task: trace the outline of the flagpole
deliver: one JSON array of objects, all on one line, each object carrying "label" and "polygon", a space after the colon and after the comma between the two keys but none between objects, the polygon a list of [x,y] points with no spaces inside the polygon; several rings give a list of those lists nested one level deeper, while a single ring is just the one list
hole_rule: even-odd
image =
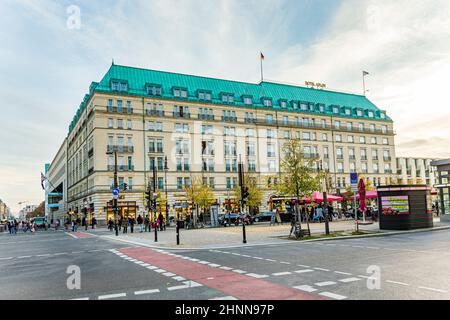
[{"label": "flagpole", "polygon": [[261,82],[263,82],[263,61],[262,57],[260,57],[261,69]]},{"label": "flagpole", "polygon": [[365,81],[365,74],[363,71],[363,95],[366,96]]}]

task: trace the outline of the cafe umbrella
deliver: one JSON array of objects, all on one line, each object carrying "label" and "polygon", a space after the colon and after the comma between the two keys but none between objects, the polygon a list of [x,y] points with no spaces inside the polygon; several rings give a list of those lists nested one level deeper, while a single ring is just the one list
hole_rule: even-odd
[{"label": "cafe umbrella", "polygon": [[365,198],[366,200],[366,188],[363,179],[360,179],[358,186],[358,192],[360,197],[359,201],[360,199],[359,207],[361,211],[363,214],[363,222],[365,222],[366,203]]}]

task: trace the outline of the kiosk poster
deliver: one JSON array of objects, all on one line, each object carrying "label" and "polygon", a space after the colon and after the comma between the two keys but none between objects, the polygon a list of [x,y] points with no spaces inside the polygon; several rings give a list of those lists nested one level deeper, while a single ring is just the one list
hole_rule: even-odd
[{"label": "kiosk poster", "polygon": [[426,199],[427,197],[427,213],[433,213],[433,207],[432,198],[431,194],[427,194]]},{"label": "kiosk poster", "polygon": [[397,215],[410,214],[409,209],[409,197],[407,196],[387,196],[381,198],[382,206],[382,214],[385,215]]}]

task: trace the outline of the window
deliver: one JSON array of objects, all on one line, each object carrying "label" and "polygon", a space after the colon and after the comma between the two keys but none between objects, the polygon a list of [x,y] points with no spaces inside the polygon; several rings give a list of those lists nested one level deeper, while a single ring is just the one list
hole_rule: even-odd
[{"label": "window", "polygon": [[289,117],[287,116],[283,116],[283,124],[286,126],[290,125],[289,124]]},{"label": "window", "polygon": [[222,93],[221,96],[221,98],[222,102],[227,103],[234,103],[234,96],[231,94],[226,93]]},{"label": "window", "polygon": [[322,128],[326,128],[326,120],[325,119],[321,119],[321,126]]},{"label": "window", "polygon": [[361,149],[360,156],[361,154],[361,160],[367,160],[367,154],[366,149]]},{"label": "window", "polygon": [[356,164],[354,162],[350,162],[350,166],[348,167],[350,167],[350,171],[351,173],[355,173],[356,171]]},{"label": "window", "polygon": [[272,100],[270,99],[263,99],[263,105],[266,107],[271,107],[272,105]]},{"label": "window", "polygon": [[276,172],[276,168],[275,161],[273,160],[269,160],[268,163],[268,168],[269,172]]},{"label": "window", "polygon": [[113,91],[127,91],[127,87],[128,87],[126,82],[121,82],[113,81],[111,85]]},{"label": "window", "polygon": [[267,157],[275,157],[275,148],[273,144],[269,143],[268,145],[267,143]]},{"label": "window", "polygon": [[336,152],[337,159],[343,159],[343,150],[342,148],[338,148],[337,147]]},{"label": "window", "polygon": [[131,136],[127,136],[127,146],[133,146],[133,141]]},{"label": "window", "polygon": [[302,139],[305,140],[311,140],[311,136],[309,132],[302,132]]},{"label": "window", "polygon": [[336,107],[332,107],[334,108],[332,109],[334,114],[339,114],[339,108],[335,106]]},{"label": "window", "polygon": [[324,113],[325,109],[326,108],[322,105],[319,105],[319,112]]},{"label": "window", "polygon": [[131,113],[132,112],[131,101],[127,101],[127,113]]},{"label": "window", "polygon": [[280,107],[282,108],[286,108],[287,106],[287,102],[283,100],[281,100],[280,103]]},{"label": "window", "polygon": [[383,138],[382,142],[384,146],[385,145],[389,145],[389,142],[387,138]]},{"label": "window", "polygon": [[345,115],[351,115],[351,110],[347,108],[345,110]]},{"label": "window", "polygon": [[163,140],[161,139],[157,139],[157,151],[158,153],[162,153],[163,151]]},{"label": "window", "polygon": [[363,115],[362,110],[358,109],[357,111],[357,115],[358,117],[362,117]]},{"label": "window", "polygon": [[114,137],[112,136],[108,136],[108,144],[109,146],[113,146],[114,144]]},{"label": "window", "polygon": [[132,122],[129,118],[127,121],[127,129],[132,129]]},{"label": "window", "polygon": [[341,125],[340,121],[336,120],[335,120],[334,124],[334,128],[338,130],[340,129],[340,123]]},{"label": "window", "polygon": [[252,105],[252,98],[250,97],[244,97],[244,98],[243,100],[245,105]]},{"label": "window", "polygon": [[354,137],[353,136],[349,136],[347,137],[348,143],[354,143]]},{"label": "window", "polygon": [[299,118],[300,117],[296,116],[294,118],[294,126],[299,126]]},{"label": "window", "polygon": [[256,164],[254,160],[249,160],[248,163],[248,171],[251,172],[255,172],[256,170]]},{"label": "window", "polygon": [[361,132],[365,131],[364,130],[364,124],[363,123],[359,123],[358,126],[358,130]]},{"label": "window", "polygon": [[365,144],[366,142],[365,136],[360,136],[360,142],[361,144]]},{"label": "window", "polygon": [[117,125],[118,129],[123,129],[123,120],[122,119],[118,119],[117,121]]},{"label": "window", "polygon": [[247,128],[246,131],[246,136],[249,137],[254,137],[254,129],[252,128]]},{"label": "window", "polygon": [[383,119],[387,118],[386,117],[386,116],[385,112],[381,112],[380,114],[380,118]]},{"label": "window", "polygon": [[107,106],[108,112],[112,112],[113,108],[113,101],[112,99],[108,99],[108,103]]},{"label": "window", "polygon": [[247,143],[246,148],[246,152],[247,156],[255,156],[255,144],[253,143]]},{"label": "window", "polygon": [[371,144],[377,144],[377,138],[375,137],[371,137]]},{"label": "window", "polygon": [[374,112],[372,111],[368,111],[368,114],[369,118],[373,118],[374,116]]},{"label": "window", "polygon": [[161,86],[157,85],[147,85],[147,94],[150,95],[157,96],[161,96],[162,91]]},{"label": "window", "polygon": [[285,139],[289,139],[290,135],[289,131],[284,131],[284,137]]},{"label": "window", "polygon": [[183,178],[181,177],[177,177],[177,189],[180,190],[183,188]]},{"label": "window", "polygon": [[387,126],[386,125],[382,125],[381,128],[383,134],[386,134],[387,132]]},{"label": "window", "polygon": [[352,122],[347,122],[347,129],[348,131],[352,131],[353,127],[353,126]]},{"label": "window", "polygon": [[364,162],[364,163],[361,164],[361,169],[362,173],[368,173],[367,165],[368,164]]},{"label": "window", "polygon": [[377,150],[372,150],[372,159],[374,160],[378,160],[378,154]]},{"label": "window", "polygon": [[302,126],[307,128],[308,126],[309,128],[309,118],[302,118]]},{"label": "window", "polygon": [[298,102],[296,101],[292,101],[291,104],[294,109],[298,109]]},{"label": "window", "polygon": [[342,162],[338,162],[337,165],[337,169],[338,173],[343,173],[344,171],[344,166]]},{"label": "window", "polygon": [[267,115],[266,116],[266,123],[268,124],[272,124],[273,122],[273,115],[269,115],[271,114]]},{"label": "window", "polygon": [[108,120],[108,128],[113,128],[113,120],[114,119],[110,118]]},{"label": "window", "polygon": [[274,138],[274,134],[272,130],[273,129],[267,129],[267,138]]},{"label": "window", "polygon": [[373,163],[373,173],[378,173],[379,171],[379,167],[377,163]]},{"label": "window", "polygon": [[306,111],[307,109],[307,104],[303,103],[302,102],[300,106],[302,111]]},{"label": "window", "polygon": [[128,170],[131,171],[133,170],[132,159],[132,157],[130,156],[128,156]]},{"label": "window", "polygon": [[336,137],[336,142],[342,142],[342,136],[339,134],[337,134]]},{"label": "window", "polygon": [[375,132],[375,125],[374,124],[370,124],[370,132],[373,132],[371,133]]}]

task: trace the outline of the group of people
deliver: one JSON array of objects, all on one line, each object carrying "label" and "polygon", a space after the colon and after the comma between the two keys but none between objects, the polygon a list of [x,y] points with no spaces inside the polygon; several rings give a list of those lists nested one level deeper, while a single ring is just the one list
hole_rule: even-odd
[{"label": "group of people", "polygon": [[[151,221],[149,214],[143,217],[139,214],[137,219],[131,216],[125,217],[120,216],[118,220],[118,227],[119,231],[123,231],[124,234],[128,232],[128,228],[130,229],[130,233],[134,233],[134,229],[136,224],[137,224],[140,233],[145,232],[150,232],[154,229],[159,228],[160,231],[166,231],[166,226],[165,219],[162,213],[160,213],[155,221]],[[108,222],[108,229],[112,232],[115,228],[115,223],[111,216]]]},{"label": "group of people", "polygon": [[22,230],[25,234],[28,230],[32,233],[37,232],[37,228],[36,224],[29,221],[20,221],[20,222],[15,219],[12,221],[8,221],[6,225],[7,228],[10,234],[17,234],[17,230]]},{"label": "group of people", "polygon": [[[78,217],[74,219],[68,218],[67,218],[64,225],[66,230],[69,230],[69,226],[71,230],[73,232],[77,232],[79,226],[86,226],[88,222],[86,218],[81,219]],[[92,229],[95,229],[97,225],[97,220],[94,216],[91,220],[91,224],[90,224]],[[59,220],[58,220],[55,225],[55,226],[56,231],[59,226]]]}]

